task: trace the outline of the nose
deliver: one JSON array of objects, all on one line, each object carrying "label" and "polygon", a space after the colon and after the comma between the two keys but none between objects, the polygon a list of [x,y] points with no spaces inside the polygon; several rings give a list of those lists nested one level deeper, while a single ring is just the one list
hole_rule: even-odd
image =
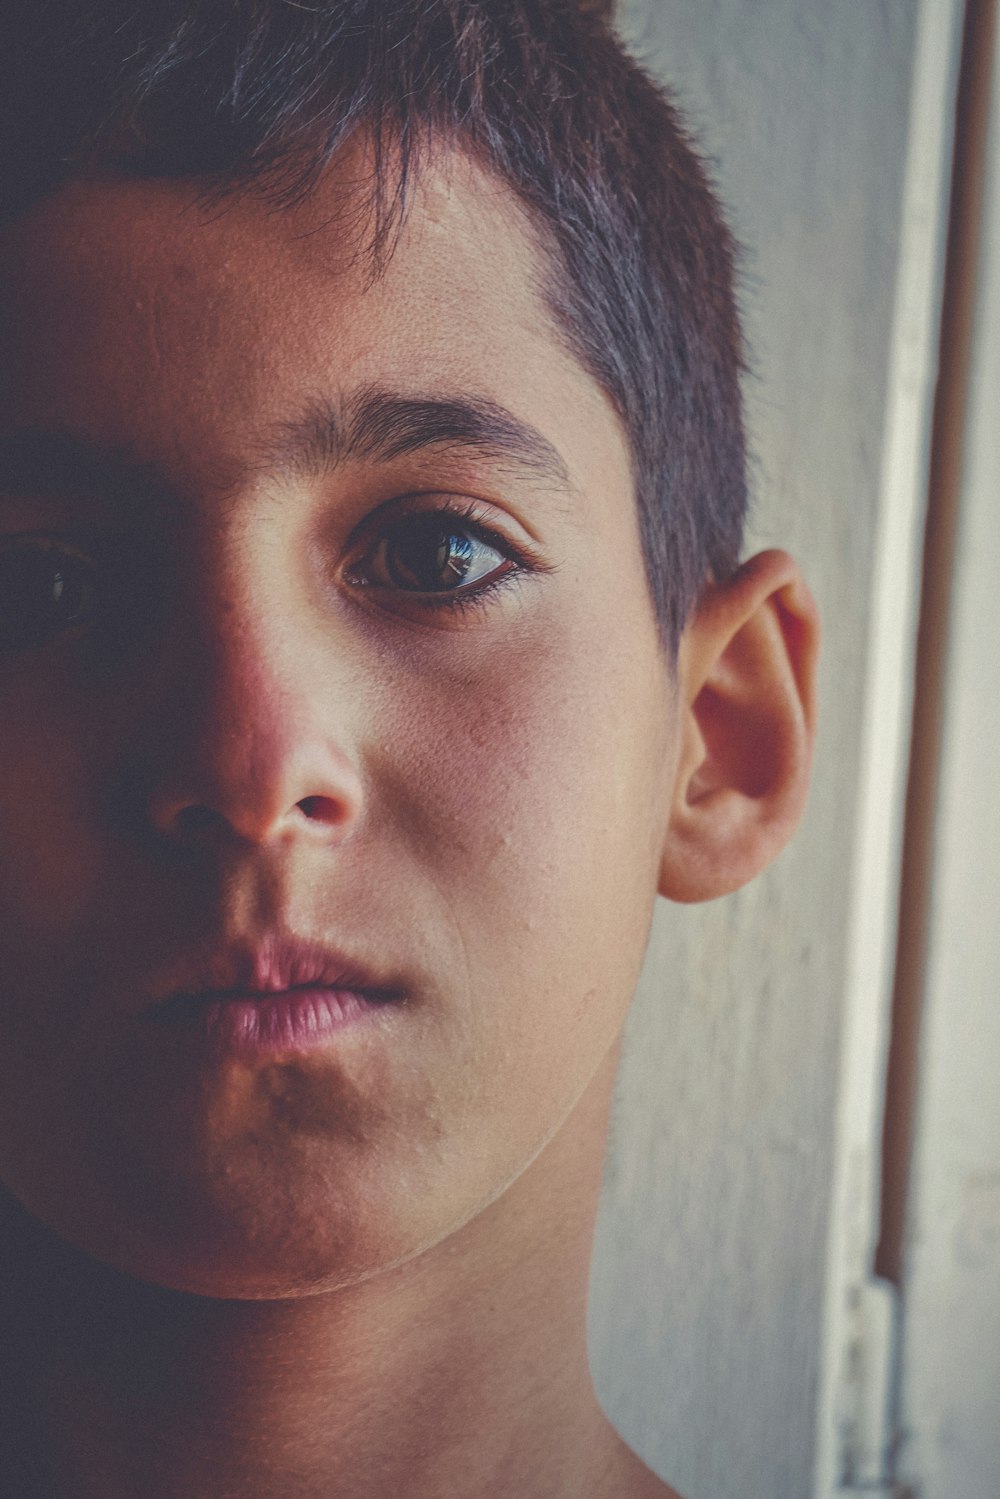
[{"label": "nose", "polygon": [[259,847],[297,840],[331,844],[342,841],[354,831],[362,814],[362,780],[349,742],[348,713],[337,685],[343,675],[328,654],[321,661],[308,631],[295,630],[294,621],[262,617],[260,608],[215,608],[201,630],[182,630],[154,692],[157,707],[145,729],[152,740],[145,794],[145,817],[161,837],[181,846],[234,840]]}]

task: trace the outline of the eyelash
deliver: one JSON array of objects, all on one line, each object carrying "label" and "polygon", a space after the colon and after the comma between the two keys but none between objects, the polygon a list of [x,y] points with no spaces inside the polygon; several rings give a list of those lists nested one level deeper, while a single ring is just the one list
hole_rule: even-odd
[{"label": "eyelash", "polygon": [[414,596],[418,606],[430,610],[444,609],[456,617],[482,613],[496,595],[520,583],[523,579],[525,569],[513,568],[509,572],[498,573],[480,584],[472,585],[463,590],[452,590],[439,596]]},{"label": "eyelash", "polygon": [[[528,550],[516,544],[484,521],[480,507],[473,500],[463,503],[448,503],[435,506],[407,508],[396,513],[389,522],[374,531],[372,540],[359,560],[348,570],[357,586],[405,597],[408,607],[431,613],[447,612],[454,616],[483,612],[500,592],[520,584],[527,575],[549,573],[553,569]],[[476,540],[498,553],[507,565],[481,581],[436,592],[420,592],[371,582],[357,577],[357,569],[374,551],[379,542],[410,520],[426,516],[452,524],[456,530],[464,529]]]}]

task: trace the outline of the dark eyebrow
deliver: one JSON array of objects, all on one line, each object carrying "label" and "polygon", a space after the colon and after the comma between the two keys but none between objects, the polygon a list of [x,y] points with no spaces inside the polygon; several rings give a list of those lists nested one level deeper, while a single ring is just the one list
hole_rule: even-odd
[{"label": "dark eyebrow", "polygon": [[[566,464],[556,448],[542,433],[498,403],[480,397],[410,396],[368,385],[351,395],[340,408],[324,400],[311,403],[300,416],[277,425],[268,439],[257,444],[250,467],[258,476],[282,472],[312,478],[354,458],[385,463],[427,449],[460,449],[521,472],[536,483],[573,493],[574,489]],[[156,464],[144,461],[126,446],[109,447],[70,432],[29,429],[0,436],[0,487],[61,496],[80,489],[90,492],[97,488],[113,497],[134,500],[137,495],[167,497],[171,486]]]},{"label": "dark eyebrow", "polygon": [[0,435],[0,499],[3,489],[62,498],[78,490],[89,494],[97,488],[113,497],[134,498],[136,493],[159,493],[166,489],[155,465],[142,461],[127,448],[107,447],[68,431],[27,428]]},{"label": "dark eyebrow", "polygon": [[311,474],[353,459],[387,462],[430,448],[464,450],[522,472],[539,483],[566,490],[574,489],[566,464],[555,446],[537,429],[494,401],[474,396],[407,395],[369,385],[348,397],[341,410],[326,402],[316,402],[299,418],[280,426],[262,454],[267,468]]}]

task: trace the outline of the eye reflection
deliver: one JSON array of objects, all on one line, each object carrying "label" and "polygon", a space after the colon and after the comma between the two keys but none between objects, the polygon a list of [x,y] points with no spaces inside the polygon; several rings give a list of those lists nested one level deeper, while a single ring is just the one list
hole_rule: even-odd
[{"label": "eye reflection", "polygon": [[469,588],[492,577],[509,563],[509,557],[475,523],[445,512],[433,512],[408,516],[396,522],[383,533],[356,571],[357,579],[371,585],[424,594],[447,593]]},{"label": "eye reflection", "polygon": [[43,536],[24,536],[0,540],[0,650],[13,651],[41,644],[86,619],[95,606],[95,563],[67,543]]}]

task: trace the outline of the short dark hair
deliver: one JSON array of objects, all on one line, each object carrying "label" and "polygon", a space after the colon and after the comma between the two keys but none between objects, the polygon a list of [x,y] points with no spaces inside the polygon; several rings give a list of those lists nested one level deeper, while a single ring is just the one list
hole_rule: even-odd
[{"label": "short dark hair", "polygon": [[612,403],[627,434],[649,588],[665,645],[672,654],[691,608],[708,576],[725,577],[738,563],[746,505],[746,470],[741,403],[742,343],[734,291],[734,245],[703,165],[666,94],[624,50],[598,9],[575,0],[6,0],[0,58],[0,204],[8,221],[71,175],[96,165],[146,176],[195,176],[222,193],[252,181],[279,205],[305,193],[341,145],[362,129],[374,144],[372,266],[385,259],[405,213],[408,183],[427,146],[456,143],[515,191],[547,248],[542,289],[558,330]]}]

